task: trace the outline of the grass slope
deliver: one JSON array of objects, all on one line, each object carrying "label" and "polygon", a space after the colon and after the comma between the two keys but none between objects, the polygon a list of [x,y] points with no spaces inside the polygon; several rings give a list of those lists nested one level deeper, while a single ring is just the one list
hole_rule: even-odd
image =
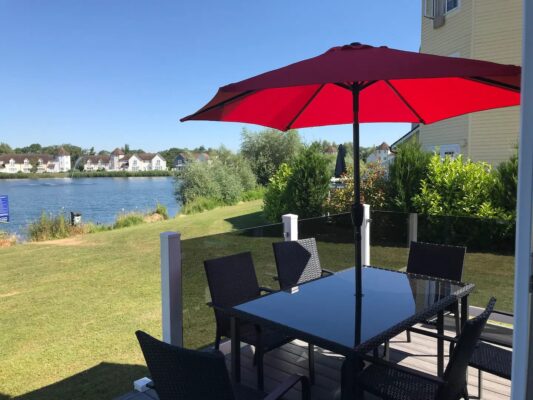
[{"label": "grass slope", "polygon": [[[159,233],[170,230],[182,232],[185,341],[187,347],[201,347],[214,339],[213,313],[204,303],[209,300],[202,263],[204,259],[247,250],[252,251],[261,285],[276,286],[272,279],[275,269],[271,243],[281,240],[281,228],[277,226],[246,234],[235,232],[206,236],[235,229],[264,224],[260,213],[261,201],[253,201],[171,220],[51,242],[28,244],[0,250],[0,400],[14,396],[24,400],[35,399],[109,399],[131,390],[132,381],[146,374],[142,357],[133,333],[140,328],[159,337],[161,331],[160,314]],[[491,294],[497,295],[500,310],[512,307],[513,257],[476,253],[467,255],[465,281],[476,283],[478,289],[471,302],[482,305]],[[348,243],[343,244],[321,241],[319,247],[322,264],[327,268],[337,270],[353,265],[353,246]],[[371,250],[372,264],[398,269],[406,264],[407,248],[373,246]]]},{"label": "grass slope", "polygon": [[144,375],[130,364],[144,364],[133,333],[141,328],[155,334],[161,333],[160,312],[159,232],[179,230],[185,238],[222,232],[236,227],[251,226],[263,223],[260,213],[261,201],[254,201],[190,216],[183,216],[167,221],[89,235],[79,238],[47,242],[43,244],[31,243],[0,250],[0,396],[19,396],[23,399],[100,399],[113,398],[131,389],[132,380]]}]

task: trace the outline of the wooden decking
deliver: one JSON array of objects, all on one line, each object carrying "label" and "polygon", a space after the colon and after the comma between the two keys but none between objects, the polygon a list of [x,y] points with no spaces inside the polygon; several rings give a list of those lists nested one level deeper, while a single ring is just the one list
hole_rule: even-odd
[{"label": "wooden decking", "polygon": [[[267,392],[271,391],[276,385],[289,375],[294,373],[307,374],[307,346],[304,342],[295,341],[265,355],[265,388]],[[411,368],[432,374],[436,374],[436,341],[429,337],[413,333],[411,342],[407,343],[405,334],[401,334],[391,341],[391,360]],[[327,400],[339,398],[340,390],[340,369],[343,357],[321,349],[316,349],[315,356],[316,382],[312,389],[312,398],[318,400]],[[481,398],[487,400],[510,399],[510,381],[489,374],[483,373],[483,394]],[[242,363],[242,383],[254,387],[256,383],[256,372],[252,364],[253,348],[249,346],[244,346],[241,351]],[[476,369],[469,368],[469,393],[472,398],[478,398],[478,373]],[[158,397],[152,392],[138,393],[132,392],[116,400],[154,400]],[[221,350],[226,354],[229,368],[229,341],[221,345]],[[287,399],[299,399],[298,387],[286,396]]]}]

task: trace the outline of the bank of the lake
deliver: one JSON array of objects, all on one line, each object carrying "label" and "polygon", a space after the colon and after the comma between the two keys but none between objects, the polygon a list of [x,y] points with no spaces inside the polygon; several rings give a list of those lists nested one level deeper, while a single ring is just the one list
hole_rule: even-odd
[{"label": "bank of the lake", "polygon": [[39,218],[42,212],[55,214],[62,213],[78,212],[82,214],[82,220],[102,224],[112,224],[119,213],[124,212],[153,210],[158,202],[167,207],[170,216],[174,216],[180,210],[174,194],[175,184],[173,177],[134,177],[126,178],[122,177],[108,178],[94,178],[32,179],[10,180],[0,180],[0,195],[9,195],[11,223],[0,225],[0,229],[13,233],[24,235],[28,224]]},{"label": "bank of the lake", "polygon": [[95,178],[102,177],[100,178],[113,177],[155,177],[172,176],[176,175],[173,171],[165,170],[140,171],[136,172],[130,171],[79,171],[75,170],[70,172],[56,173],[0,173],[0,180],[5,179],[50,179],[73,178],[86,178],[91,177]]}]

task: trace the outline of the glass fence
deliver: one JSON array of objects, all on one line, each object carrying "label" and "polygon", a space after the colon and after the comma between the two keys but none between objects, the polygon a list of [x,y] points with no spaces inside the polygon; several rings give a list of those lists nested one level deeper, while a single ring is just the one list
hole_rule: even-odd
[{"label": "glass fence", "polygon": [[[418,215],[418,241],[467,246],[467,251],[463,281],[476,284],[476,291],[470,298],[470,305],[484,306],[491,295],[498,299],[498,310],[512,311],[513,301],[514,257],[512,252],[514,244],[514,224],[504,221],[459,217],[434,217]],[[210,299],[203,264],[204,260],[247,251],[251,251],[260,285],[278,289],[278,284],[273,278],[276,274],[272,243],[284,240],[282,223],[203,237],[182,240],[184,320],[185,343],[187,347],[200,347],[212,343],[215,337],[215,325],[213,312],[206,304]],[[299,238],[316,238],[322,268],[336,271],[354,266],[355,255],[353,230],[350,213],[298,220]],[[406,267],[408,255],[409,214],[384,211],[371,211],[371,228],[370,265],[393,269],[400,269]]]},{"label": "glass fence", "polygon": [[283,227],[281,223],[214,235],[182,240],[182,274],[184,338],[185,346],[189,348],[198,348],[214,342],[215,336],[215,323],[213,310],[205,304],[210,301],[210,297],[204,269],[203,261],[242,252],[251,251],[258,279],[261,286],[277,288],[277,283],[272,279],[276,274],[275,264],[272,247],[272,242],[283,241]]}]

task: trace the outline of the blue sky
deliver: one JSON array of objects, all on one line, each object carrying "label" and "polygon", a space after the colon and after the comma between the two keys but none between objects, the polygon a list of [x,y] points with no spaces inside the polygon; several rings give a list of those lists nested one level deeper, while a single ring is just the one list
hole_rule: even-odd
[{"label": "blue sky", "polygon": [[[110,149],[127,143],[133,148],[155,151],[171,147],[216,147],[223,144],[232,149],[238,149],[243,124],[233,123],[194,122],[180,123],[178,119],[197,110],[213,96],[218,87],[319,54],[331,47],[356,41],[417,51],[420,43],[420,2],[416,0],[363,1],[283,0],[258,1],[248,0],[202,1],[76,0],[33,1],[29,0],[0,0],[0,141],[19,147],[36,142],[47,145],[67,142],[97,149]],[[384,140],[391,143],[410,128],[405,124],[367,124],[362,127],[361,145],[379,144]],[[300,130],[306,141],[325,139],[343,142],[351,139],[351,126],[343,125]],[[262,127],[248,125],[256,131]]]}]

